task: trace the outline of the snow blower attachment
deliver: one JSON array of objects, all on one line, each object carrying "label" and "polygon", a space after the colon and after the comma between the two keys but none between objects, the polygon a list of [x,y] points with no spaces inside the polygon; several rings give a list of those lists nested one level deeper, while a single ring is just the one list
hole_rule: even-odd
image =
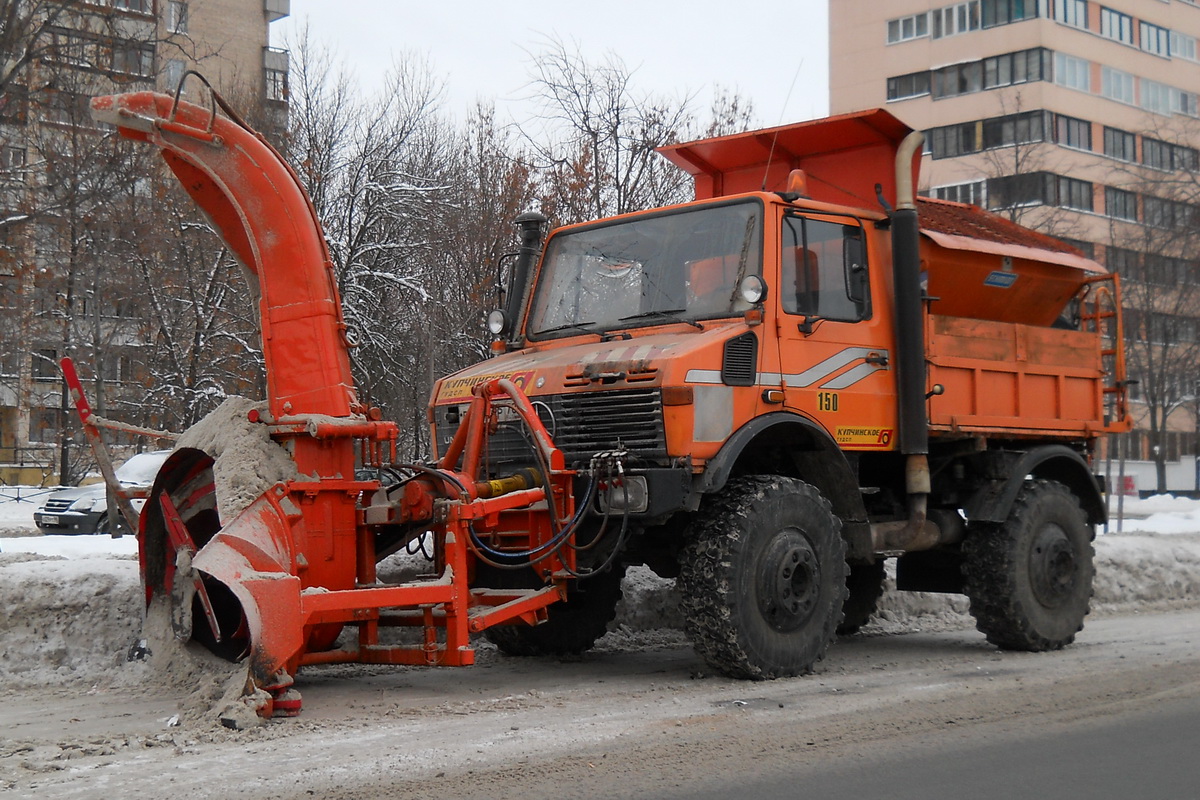
[{"label": "snow blower attachment", "polygon": [[[457,436],[437,465],[395,465],[396,426],[356,399],[348,353],[354,337],[344,322],[330,259],[313,206],[294,172],[262,136],[248,128],[211,88],[209,109],[150,91],[94,98],[93,117],[116,126],[124,136],[159,147],[166,163],[258,282],[268,402],[241,415],[245,439],[268,460],[285,452],[289,472],[239,507],[221,496],[220,456],[183,441],[159,474],[139,530],[140,559],[147,601],[169,600],[178,638],[193,638],[230,659],[248,660],[247,693],[270,693],[259,714],[295,714],[300,710],[291,677],[304,665],[345,662],[422,665],[469,665],[475,659],[468,635],[502,623],[531,624],[546,620],[546,607],[567,597],[566,583],[576,572],[574,538],[580,517],[573,490],[575,479],[526,396],[508,380],[491,380],[476,386]],[[500,480],[482,480],[483,448],[501,419],[523,425],[539,466]],[[435,574],[411,582],[387,585],[376,580],[377,559],[431,535]],[[479,565],[524,569],[522,588],[471,588]],[[412,626],[424,632],[419,644],[381,645],[381,626]],[[355,478],[356,462],[394,476],[392,485]],[[247,473],[272,474],[252,458],[239,466]],[[357,627],[357,638],[342,635],[345,626]]]}]

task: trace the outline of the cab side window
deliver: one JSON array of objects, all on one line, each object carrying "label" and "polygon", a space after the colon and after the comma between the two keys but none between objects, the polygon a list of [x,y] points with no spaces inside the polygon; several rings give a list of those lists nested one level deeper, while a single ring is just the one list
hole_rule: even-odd
[{"label": "cab side window", "polygon": [[841,321],[856,321],[870,317],[870,309],[863,233],[860,226],[788,215],[783,219],[782,270],[780,293],[784,310],[788,313]]}]

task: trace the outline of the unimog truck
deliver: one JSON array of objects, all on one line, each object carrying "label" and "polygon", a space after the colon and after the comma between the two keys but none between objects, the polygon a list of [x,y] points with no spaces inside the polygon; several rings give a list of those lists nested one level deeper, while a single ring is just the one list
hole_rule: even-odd
[{"label": "unimog truck", "polygon": [[[1128,428],[1117,278],[1073,247],[973,206],[915,197],[922,138],[884,110],[877,110],[665,147],[662,154],[695,177],[695,201],[561,228],[543,238],[544,218],[532,212],[518,219],[521,241],[500,308],[490,316],[496,357],[438,381],[429,409],[438,454],[450,448],[475,386],[502,378],[521,388],[576,477],[575,496],[585,510],[575,545],[580,567],[567,596],[540,625],[497,626],[486,635],[513,654],[580,652],[591,646],[613,616],[625,565],[642,564],[677,582],[688,634],[711,667],[735,677],[768,678],[808,672],[837,633],[850,634],[867,622],[883,589],[886,559],[895,558],[898,590],[966,593],[979,629],[998,647],[1034,651],[1062,648],[1081,630],[1093,590],[1093,527],[1106,521],[1106,507],[1092,463],[1100,436]],[[539,469],[527,425],[500,416],[483,455],[489,475]],[[495,548],[493,564],[479,564],[475,580],[488,585],[537,587],[550,578],[534,559]]]}]

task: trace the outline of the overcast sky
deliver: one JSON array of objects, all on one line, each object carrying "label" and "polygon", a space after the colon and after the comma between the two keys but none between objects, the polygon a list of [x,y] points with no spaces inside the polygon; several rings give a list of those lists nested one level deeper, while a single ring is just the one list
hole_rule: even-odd
[{"label": "overcast sky", "polygon": [[477,98],[493,98],[501,118],[523,120],[532,110],[527,102],[531,53],[543,48],[548,37],[558,37],[596,63],[609,53],[616,53],[635,74],[635,87],[641,91],[672,96],[696,93],[696,110],[706,112],[716,84],[752,99],[757,120],[764,126],[825,116],[828,110],[827,0],[796,0],[764,14],[762,8],[728,0],[693,0],[689,3],[621,0],[582,3],[569,0],[527,0],[420,3],[407,0],[291,0],[291,16],[271,25],[272,43],[282,47],[306,21],[315,39],[329,44],[353,71],[364,89],[371,89],[376,76],[387,70],[395,53],[409,51],[422,54],[445,83],[445,107],[461,120]]}]

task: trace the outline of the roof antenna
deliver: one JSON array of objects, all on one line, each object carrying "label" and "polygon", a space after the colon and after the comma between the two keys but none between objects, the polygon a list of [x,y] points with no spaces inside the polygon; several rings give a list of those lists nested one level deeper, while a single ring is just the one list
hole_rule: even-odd
[{"label": "roof antenna", "polygon": [[776,126],[777,130],[772,138],[772,142],[764,172],[761,191],[765,192],[769,173],[769,169],[771,165],[778,135],[778,128],[781,124],[797,80],[804,64],[804,59],[801,58],[793,77],[780,114],[779,120]]}]

